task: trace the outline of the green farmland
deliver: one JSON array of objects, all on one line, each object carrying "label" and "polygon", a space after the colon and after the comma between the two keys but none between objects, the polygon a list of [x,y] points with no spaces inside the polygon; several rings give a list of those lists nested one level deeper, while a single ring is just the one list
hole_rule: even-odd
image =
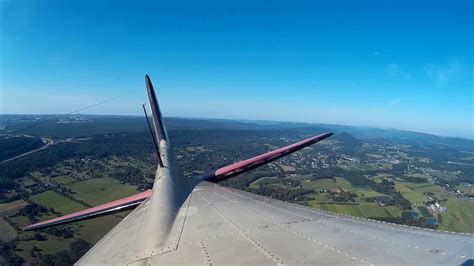
[{"label": "green farmland", "polygon": [[474,233],[474,226],[471,221],[474,221],[474,202],[466,200],[458,199],[448,199],[446,206],[447,206],[447,211],[442,214],[442,222],[439,228],[443,230],[448,230],[462,232],[467,232]]},{"label": "green farmland", "polygon": [[94,206],[98,205],[118,199],[138,193],[138,191],[133,187],[129,185],[120,184],[120,182],[116,180],[109,178],[94,178],[83,181],[73,183],[66,186],[74,192],[77,199],[82,200],[87,203]]},{"label": "green farmland", "polygon": [[81,210],[87,207],[77,202],[67,198],[53,191],[47,191],[45,192],[31,196],[30,200],[35,203],[49,208],[53,208],[55,210],[64,214],[67,214]]},{"label": "green farmland", "polygon": [[391,215],[391,211],[386,209],[385,208],[374,203],[349,204],[339,203],[320,203],[312,202],[311,205],[312,207],[317,208],[328,211],[365,218],[376,217],[387,217]]}]

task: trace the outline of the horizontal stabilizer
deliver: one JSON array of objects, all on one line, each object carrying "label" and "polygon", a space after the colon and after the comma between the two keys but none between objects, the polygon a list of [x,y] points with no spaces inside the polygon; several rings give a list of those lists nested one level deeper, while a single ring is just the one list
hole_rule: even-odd
[{"label": "horizontal stabilizer", "polygon": [[222,167],[216,170],[196,178],[203,180],[214,182],[218,182],[235,176],[246,172],[273,161],[297,151],[329,137],[334,134],[329,132],[320,135],[314,136],[290,145],[265,153],[227,166]]},{"label": "horizontal stabilizer", "polygon": [[128,208],[135,207],[140,204],[145,200],[151,195],[151,190],[117,200],[94,207],[73,213],[55,218],[41,222],[30,225],[22,229],[25,231],[44,228],[57,225],[69,223],[96,217],[110,214],[115,212],[122,211]]}]

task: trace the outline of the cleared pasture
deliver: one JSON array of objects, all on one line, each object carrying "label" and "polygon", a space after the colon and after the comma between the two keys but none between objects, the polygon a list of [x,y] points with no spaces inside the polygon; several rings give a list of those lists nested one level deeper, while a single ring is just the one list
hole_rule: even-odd
[{"label": "cleared pasture", "polygon": [[77,202],[63,196],[53,191],[47,191],[42,193],[31,196],[30,200],[35,203],[49,208],[53,208],[55,210],[64,214],[67,214],[84,209],[87,207]]},{"label": "cleared pasture", "polygon": [[87,203],[94,206],[98,205],[115,200],[135,194],[139,193],[134,186],[123,184],[116,180],[109,178],[92,178],[87,180],[66,185],[71,190],[76,193],[75,196],[78,199],[82,200]]}]

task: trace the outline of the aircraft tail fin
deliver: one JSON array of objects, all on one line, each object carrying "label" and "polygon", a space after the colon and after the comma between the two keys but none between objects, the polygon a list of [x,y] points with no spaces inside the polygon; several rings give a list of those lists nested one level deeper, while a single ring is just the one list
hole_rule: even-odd
[{"label": "aircraft tail fin", "polygon": [[162,140],[168,141],[168,138],[165,126],[155,93],[153,85],[149,76],[145,74],[145,81],[149,99],[150,103],[150,107],[152,112],[152,117],[156,138],[159,144]]}]

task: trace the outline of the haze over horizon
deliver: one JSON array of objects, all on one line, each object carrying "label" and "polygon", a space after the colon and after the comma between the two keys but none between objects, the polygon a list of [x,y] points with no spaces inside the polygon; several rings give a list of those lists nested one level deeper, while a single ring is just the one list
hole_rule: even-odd
[{"label": "haze over horizon", "polygon": [[473,30],[473,1],[353,1],[241,2],[194,1],[189,4],[177,1],[100,2],[18,1],[1,1],[0,6],[0,40],[1,44],[0,83],[0,114],[27,114],[66,113],[115,97],[119,98],[83,112],[89,114],[141,115],[141,105],[146,99],[143,77],[146,72],[153,79],[165,117],[183,117],[304,122],[390,128],[474,139],[472,64]]},{"label": "haze over horizon", "polygon": [[[467,136],[443,135],[434,133],[408,130],[386,127],[388,128],[381,127],[361,125],[336,124],[332,123],[304,122],[293,121],[275,120],[261,120],[243,119],[239,119],[211,117],[190,117],[168,116],[164,116],[165,119],[199,120],[217,122],[229,122],[246,123],[260,125],[291,124],[303,124],[319,126],[323,127],[328,126],[363,128],[381,130],[388,130],[403,131],[411,133],[434,135],[434,136],[446,138],[457,138],[469,140],[474,142],[474,138]],[[109,116],[114,117],[134,117],[140,118],[144,115],[139,115],[131,114],[133,115],[121,114],[109,114],[79,113],[74,113],[72,114],[0,114],[0,118],[4,116],[58,116],[58,120],[62,117],[75,116],[88,116],[105,117]]]}]

